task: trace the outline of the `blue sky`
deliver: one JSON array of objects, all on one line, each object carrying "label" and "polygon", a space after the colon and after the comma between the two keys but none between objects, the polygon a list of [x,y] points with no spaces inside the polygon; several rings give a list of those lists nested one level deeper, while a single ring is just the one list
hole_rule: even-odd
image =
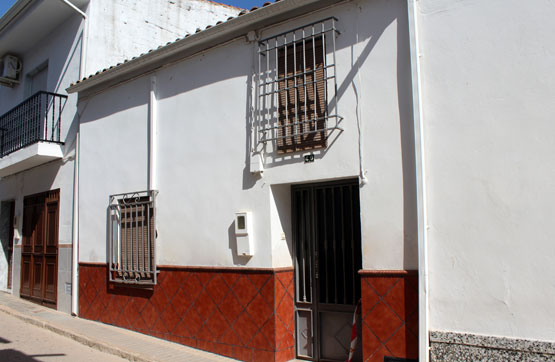
[{"label": "blue sky", "polygon": [[[250,9],[254,6],[261,6],[265,2],[269,0],[221,0],[216,2],[218,2],[242,8]],[[17,1],[15,0],[0,0],[0,16],[4,15],[4,13],[8,10],[11,5]]]},{"label": "blue sky", "polygon": [[0,16],[2,16],[9,8],[12,4],[16,2],[16,0],[0,0]]}]

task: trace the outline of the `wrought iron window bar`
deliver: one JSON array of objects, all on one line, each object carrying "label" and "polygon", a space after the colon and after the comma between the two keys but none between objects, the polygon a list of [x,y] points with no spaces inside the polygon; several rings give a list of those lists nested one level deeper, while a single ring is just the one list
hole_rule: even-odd
[{"label": "wrought iron window bar", "polygon": [[156,196],[159,191],[153,190],[111,195],[108,209],[109,239],[108,257],[109,261],[109,278],[111,282],[149,286],[155,285],[157,281],[156,256],[155,242],[156,238]]},{"label": "wrought iron window bar", "polygon": [[[255,135],[257,144],[264,144],[271,141],[277,144],[295,137],[299,139],[312,134],[320,134],[327,138],[333,130],[343,130],[339,125],[343,118],[338,114],[336,71],[335,39],[340,33],[336,27],[337,20],[334,16],[258,41],[258,71],[256,75],[256,103],[255,124],[257,131]],[[322,116],[317,114],[317,87],[323,87],[325,109]],[[321,43],[322,54],[316,54],[317,43]],[[286,57],[293,55],[293,70],[288,69],[291,60]],[[317,56],[322,58],[323,64],[317,67]],[[288,100],[290,93],[294,93],[295,100]],[[307,62],[307,54],[313,57]],[[312,92],[312,100],[306,92]],[[286,104],[284,112],[283,97]],[[298,56],[301,50],[303,56]],[[296,106],[289,106],[292,102]],[[322,73],[319,78],[317,73]],[[313,69],[308,63],[312,63]]]},{"label": "wrought iron window bar", "polygon": [[67,96],[44,91],[39,91],[0,117],[0,158],[35,143],[40,142],[48,142],[62,144],[61,137],[61,117],[63,109],[67,100]]}]

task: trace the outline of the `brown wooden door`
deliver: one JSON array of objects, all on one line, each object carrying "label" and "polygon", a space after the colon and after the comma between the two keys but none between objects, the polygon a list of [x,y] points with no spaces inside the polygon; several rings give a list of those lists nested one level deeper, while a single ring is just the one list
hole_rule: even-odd
[{"label": "brown wooden door", "polygon": [[59,197],[59,190],[24,197],[24,203],[22,257],[21,274],[21,296],[51,307],[56,307],[57,299],[57,267],[58,243]]}]

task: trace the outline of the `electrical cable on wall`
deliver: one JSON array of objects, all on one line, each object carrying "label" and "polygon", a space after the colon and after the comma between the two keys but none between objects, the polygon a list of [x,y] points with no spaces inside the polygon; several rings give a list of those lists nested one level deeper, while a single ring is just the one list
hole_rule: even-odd
[{"label": "electrical cable on wall", "polygon": [[[363,167],[363,154],[362,137],[361,114],[360,91],[355,82],[355,78],[354,77],[352,83],[355,94],[356,100],[356,115],[358,135],[358,146],[359,168],[359,178],[360,186],[364,186],[368,181],[366,176],[366,172]],[[362,84],[361,80],[360,71],[360,67],[357,63],[357,74],[356,78],[359,84]],[[359,43],[358,20],[356,23],[357,30],[356,32],[356,44],[360,44]],[[355,66],[356,62],[352,58],[352,66]],[[354,57],[354,45],[353,48],[353,52],[352,56]]]}]

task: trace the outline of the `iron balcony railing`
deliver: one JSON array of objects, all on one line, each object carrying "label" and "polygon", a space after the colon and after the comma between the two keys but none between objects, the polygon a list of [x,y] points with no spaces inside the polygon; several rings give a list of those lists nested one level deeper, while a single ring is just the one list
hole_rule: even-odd
[{"label": "iron balcony railing", "polygon": [[50,142],[62,144],[61,137],[61,114],[67,100],[67,96],[44,91],[39,91],[0,117],[0,158],[37,142]]}]

